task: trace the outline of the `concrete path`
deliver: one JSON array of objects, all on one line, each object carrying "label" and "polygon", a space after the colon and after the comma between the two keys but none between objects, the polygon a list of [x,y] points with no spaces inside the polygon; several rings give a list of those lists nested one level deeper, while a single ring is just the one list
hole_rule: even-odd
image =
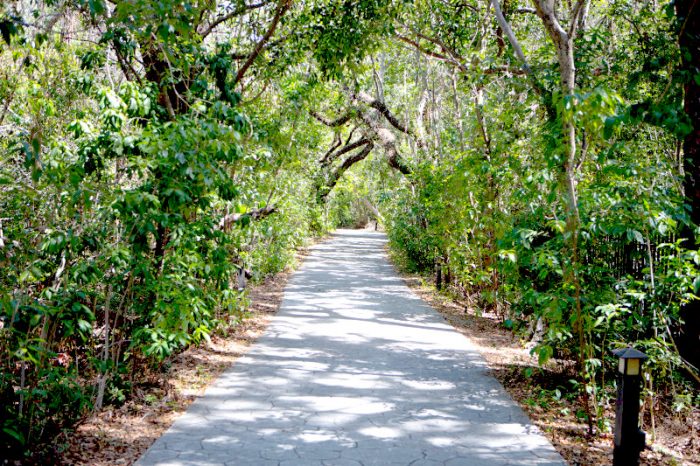
[{"label": "concrete path", "polygon": [[311,465],[363,466],[377,465],[566,465],[561,458],[493,378],[487,374],[487,366],[468,341],[406,287],[384,255],[385,236],[376,232],[339,230],[331,240],[317,245],[288,285],[281,310],[252,349],[207,390],[137,462],[140,466],[163,465],[272,465],[276,466]]}]

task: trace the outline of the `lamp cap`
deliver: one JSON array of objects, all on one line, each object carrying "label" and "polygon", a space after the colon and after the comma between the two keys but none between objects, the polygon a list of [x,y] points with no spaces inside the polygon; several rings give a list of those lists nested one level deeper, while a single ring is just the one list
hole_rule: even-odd
[{"label": "lamp cap", "polygon": [[619,358],[624,359],[637,359],[644,360],[648,359],[648,356],[642,352],[636,349],[631,347],[621,348],[615,349],[611,352]]}]

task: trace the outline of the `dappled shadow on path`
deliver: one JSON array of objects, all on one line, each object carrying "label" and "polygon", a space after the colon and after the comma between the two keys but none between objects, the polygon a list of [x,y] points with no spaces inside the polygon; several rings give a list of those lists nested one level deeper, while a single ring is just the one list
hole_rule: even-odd
[{"label": "dappled shadow on path", "polygon": [[465,338],[407,289],[383,254],[384,235],[362,231],[342,231],[333,240],[317,246],[288,286],[282,308],[263,338],[195,404],[143,458],[141,464],[342,465],[438,464],[483,465],[519,464],[526,465],[563,464],[546,440],[535,433],[520,409],[511,401],[496,381],[486,374],[485,363]]}]

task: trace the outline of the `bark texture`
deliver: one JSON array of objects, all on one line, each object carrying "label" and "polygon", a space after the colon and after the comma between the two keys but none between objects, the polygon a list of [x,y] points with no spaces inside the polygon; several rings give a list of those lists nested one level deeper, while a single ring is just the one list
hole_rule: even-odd
[{"label": "bark texture", "polygon": [[[687,135],[683,142],[685,180],[684,185],[686,198],[691,208],[691,219],[696,227],[700,225],[700,85],[698,81],[700,77],[700,0],[676,0],[675,4],[678,21],[680,25],[679,38],[682,60],[682,69],[686,74],[687,80],[684,86],[684,108],[693,126],[691,133]],[[681,312],[681,316],[685,322],[677,342],[681,355],[696,368],[700,367],[700,301],[696,300],[685,305]],[[687,228],[683,235],[686,239],[686,246],[698,249],[697,239],[691,228]]]},{"label": "bark texture", "polygon": [[700,225],[700,85],[696,80],[700,72],[700,2],[696,0],[677,0],[676,9],[681,26],[679,37],[679,44],[681,48],[683,60],[682,65],[684,70],[687,74],[687,81],[684,88],[685,94],[684,108],[693,125],[693,129],[683,142],[685,178],[685,192],[692,208],[691,218],[696,225]]}]

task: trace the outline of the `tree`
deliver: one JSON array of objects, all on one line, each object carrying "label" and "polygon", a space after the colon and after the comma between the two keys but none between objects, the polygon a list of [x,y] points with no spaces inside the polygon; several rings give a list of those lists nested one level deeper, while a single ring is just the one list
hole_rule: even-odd
[{"label": "tree", "polygon": [[[683,140],[684,167],[684,190],[690,209],[690,224],[683,233],[688,248],[698,250],[698,234],[695,230],[700,224],[700,33],[700,8],[695,1],[679,1],[674,4],[680,28],[677,36],[681,54],[680,70],[684,86],[684,109],[690,121],[692,128]],[[693,300],[685,306],[683,317],[685,321],[684,332],[679,342],[683,353],[695,368],[700,367],[700,351],[697,337],[700,333],[700,304],[698,300]]]}]

